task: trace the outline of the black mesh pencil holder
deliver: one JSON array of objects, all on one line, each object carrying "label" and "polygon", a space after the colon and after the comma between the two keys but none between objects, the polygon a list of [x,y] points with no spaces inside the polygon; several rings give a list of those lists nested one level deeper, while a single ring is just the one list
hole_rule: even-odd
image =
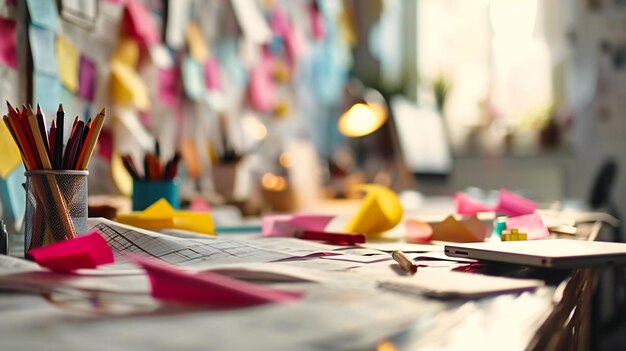
[{"label": "black mesh pencil holder", "polygon": [[88,171],[62,170],[37,170],[25,172],[26,180],[25,238],[24,245],[25,254],[31,249],[47,245],[67,239],[76,237],[77,233],[84,233],[87,229],[88,205]]}]

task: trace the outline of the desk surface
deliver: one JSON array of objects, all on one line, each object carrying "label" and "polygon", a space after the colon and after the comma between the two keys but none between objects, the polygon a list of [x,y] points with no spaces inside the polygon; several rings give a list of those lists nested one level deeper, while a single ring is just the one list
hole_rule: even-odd
[{"label": "desk surface", "polygon": [[[581,328],[584,324],[585,312],[588,307],[593,271],[585,270],[562,272],[549,272],[514,266],[483,267],[478,273],[545,279],[546,286],[531,292],[499,295],[480,299],[443,301],[416,295],[401,294],[379,289],[372,283],[371,275],[356,274],[352,269],[341,269],[331,265],[319,275],[333,278],[323,284],[303,283],[274,283],[273,286],[305,291],[305,299],[294,304],[272,305],[236,310],[221,310],[160,303],[148,297],[108,298],[104,295],[96,302],[69,295],[53,295],[49,298],[21,293],[3,293],[0,302],[0,339],[4,349],[29,349],[64,350],[73,349],[116,350],[122,349],[145,350],[195,349],[236,350],[246,349],[303,350],[339,349],[344,350],[381,349],[393,345],[398,349],[537,349],[566,345],[572,339],[563,337],[569,329],[562,327]],[[118,284],[135,284],[130,277],[113,277]],[[585,342],[586,334],[578,332],[576,342]],[[307,267],[307,261],[301,261],[294,266]],[[436,265],[422,269],[448,269]]]}]

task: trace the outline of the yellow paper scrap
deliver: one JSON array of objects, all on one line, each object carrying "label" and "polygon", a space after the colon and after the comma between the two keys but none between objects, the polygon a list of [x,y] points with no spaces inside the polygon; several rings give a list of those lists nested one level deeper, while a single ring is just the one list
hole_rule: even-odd
[{"label": "yellow paper scrap", "polygon": [[79,79],[79,64],[80,54],[77,48],[70,42],[61,35],[57,35],[56,47],[57,63],[60,79],[65,88],[70,91],[75,93],[78,89]]},{"label": "yellow paper scrap", "polygon": [[112,55],[112,61],[116,61],[130,67],[136,67],[139,61],[139,45],[135,40],[124,38],[120,39]]},{"label": "yellow paper scrap", "polygon": [[19,164],[21,160],[20,152],[11,135],[8,128],[4,122],[0,122],[0,150],[2,150],[0,153],[0,175],[2,179],[6,179],[9,175]]},{"label": "yellow paper scrap", "polygon": [[180,229],[200,233],[214,235],[215,231],[211,214],[204,212],[196,212],[175,210],[166,200],[162,198],[143,211],[134,212],[127,214],[121,214],[115,219],[121,223],[146,229]]},{"label": "yellow paper scrap", "polygon": [[367,184],[359,187],[359,189],[365,191],[366,195],[358,211],[351,219],[345,229],[345,231],[362,233],[372,235],[391,229],[399,223],[403,215],[403,211],[397,194],[391,190],[383,186],[375,184]]},{"label": "yellow paper scrap", "polygon": [[111,83],[111,92],[113,100],[117,103],[127,105],[134,105],[140,110],[145,111],[150,108],[150,104],[148,90],[145,84],[139,76],[137,72],[133,70],[130,66],[114,60],[111,65],[112,76]]},{"label": "yellow paper scrap", "polygon": [[117,153],[113,153],[111,161],[111,175],[114,183],[120,193],[126,196],[130,196],[132,192],[132,178],[127,171],[123,165],[122,157]]},{"label": "yellow paper scrap", "polygon": [[209,51],[206,45],[201,31],[199,26],[195,23],[190,23],[187,28],[187,33],[186,31],[188,45],[191,56],[199,62],[205,62],[209,57]]}]

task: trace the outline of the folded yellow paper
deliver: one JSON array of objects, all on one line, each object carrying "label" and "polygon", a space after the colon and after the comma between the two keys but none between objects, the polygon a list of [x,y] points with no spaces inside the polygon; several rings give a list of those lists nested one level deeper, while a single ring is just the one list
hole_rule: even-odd
[{"label": "folded yellow paper", "polygon": [[211,214],[206,212],[198,212],[175,210],[165,199],[161,199],[143,211],[141,211],[118,215],[116,221],[125,224],[137,227],[151,230],[166,229],[178,229],[201,233],[205,234],[214,235],[215,231]]}]

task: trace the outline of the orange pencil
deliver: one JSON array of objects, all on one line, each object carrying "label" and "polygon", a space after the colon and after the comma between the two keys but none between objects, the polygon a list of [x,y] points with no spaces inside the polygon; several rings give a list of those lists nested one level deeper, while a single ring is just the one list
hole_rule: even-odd
[{"label": "orange pencil", "polygon": [[99,114],[92,120],[90,128],[79,156],[78,161],[76,164],[78,170],[87,170],[89,163],[94,151],[96,143],[102,128],[106,114],[106,110],[104,107]]}]

